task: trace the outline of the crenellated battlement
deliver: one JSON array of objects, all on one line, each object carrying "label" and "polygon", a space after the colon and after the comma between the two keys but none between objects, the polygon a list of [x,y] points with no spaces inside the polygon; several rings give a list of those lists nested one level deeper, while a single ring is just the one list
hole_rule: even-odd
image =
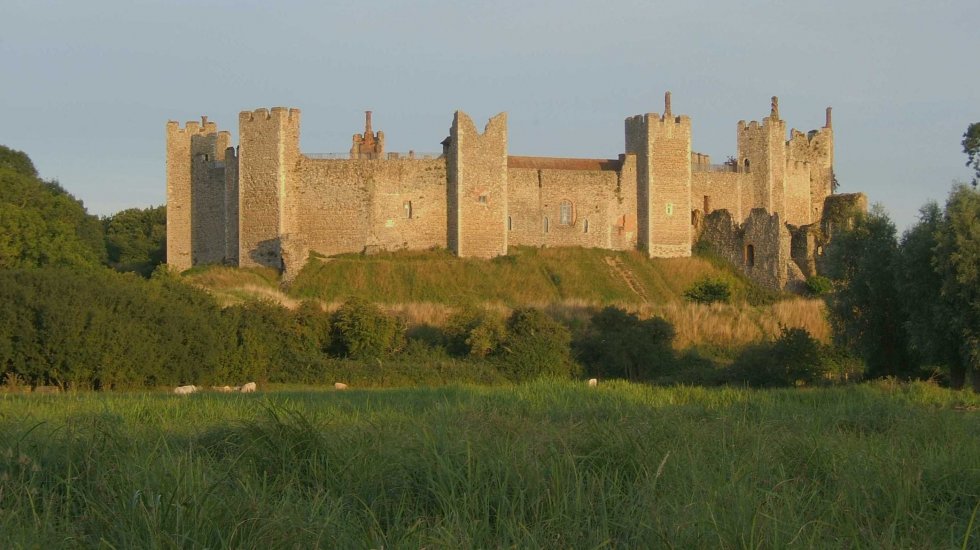
[{"label": "crenellated battlement", "polygon": [[299,271],[310,252],[327,255],[382,249],[446,247],[460,256],[487,258],[507,253],[508,245],[594,247],[619,250],[642,249],[649,257],[687,257],[698,234],[692,226],[710,212],[728,210],[737,224],[757,208],[772,214],[773,224],[807,224],[816,219],[833,182],[833,135],[829,107],[825,127],[807,132],[788,127],[779,116],[778,99],[773,96],[769,115],[758,120],[737,122],[737,154],[716,165],[708,154],[692,151],[692,118],[673,112],[670,92],[665,92],[663,110],[624,118],[625,145],[618,159],[510,156],[506,112],[492,116],[480,130],[467,113],[456,110],[441,154],[419,163],[419,154],[385,153],[385,133],[373,128],[371,111],[366,111],[364,130],[352,134],[350,154],[304,155],[299,148],[301,109],[283,107],[261,108],[239,112],[239,147],[233,147],[231,135],[203,116],[200,121],[167,122],[168,262],[178,269],[222,261],[244,266],[270,266],[291,274]]}]

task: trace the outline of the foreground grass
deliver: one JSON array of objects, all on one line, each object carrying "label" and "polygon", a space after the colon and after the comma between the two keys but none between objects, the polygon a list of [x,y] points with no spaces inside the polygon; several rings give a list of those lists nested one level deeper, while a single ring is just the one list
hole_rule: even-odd
[{"label": "foreground grass", "polygon": [[456,388],[329,392],[285,392],[245,395],[200,394],[184,398],[163,394],[28,396],[0,396],[0,536],[8,547],[42,546],[301,548],[538,547],[975,547],[980,541],[980,520],[970,523],[980,498],[980,398],[923,384],[866,386],[819,390],[662,389],[612,383],[593,390],[573,383],[541,383],[509,388]]}]

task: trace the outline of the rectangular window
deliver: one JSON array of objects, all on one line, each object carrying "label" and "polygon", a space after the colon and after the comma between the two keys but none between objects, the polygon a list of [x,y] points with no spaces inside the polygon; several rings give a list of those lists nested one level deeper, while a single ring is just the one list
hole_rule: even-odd
[{"label": "rectangular window", "polygon": [[410,201],[406,201],[403,203],[404,213],[404,217],[407,219],[412,219],[413,215],[412,202]]},{"label": "rectangular window", "polygon": [[487,195],[480,195],[478,198],[478,203],[481,204],[486,204],[488,203],[488,199]]}]

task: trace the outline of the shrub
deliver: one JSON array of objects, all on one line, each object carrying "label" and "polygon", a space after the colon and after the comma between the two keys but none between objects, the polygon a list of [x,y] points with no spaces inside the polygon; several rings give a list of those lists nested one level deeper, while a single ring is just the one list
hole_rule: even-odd
[{"label": "shrub", "polygon": [[730,372],[730,379],[734,382],[756,387],[767,387],[809,385],[824,379],[828,369],[825,348],[804,329],[783,327],[779,338],[772,342],[767,342],[751,346],[741,353],[732,366]]},{"label": "shrub", "polygon": [[730,300],[732,292],[730,283],[722,279],[709,278],[705,278],[696,282],[683,293],[687,299],[697,303],[708,304],[718,302],[726,303]]},{"label": "shrub", "polygon": [[445,329],[449,351],[456,355],[478,357],[485,357],[494,353],[498,350],[506,335],[506,328],[503,321],[500,317],[482,309],[474,308],[464,308],[452,316],[448,321]]},{"label": "shrub", "polygon": [[676,362],[671,344],[675,336],[673,325],[658,316],[641,321],[636,315],[614,307],[607,307],[592,316],[589,329],[576,345],[579,355],[590,374],[603,377],[639,380],[667,373]]},{"label": "shrub", "polygon": [[332,321],[333,350],[340,355],[356,359],[370,359],[390,356],[402,348],[405,343],[404,328],[399,320],[382,312],[377,306],[359,299],[350,299],[335,312]]},{"label": "shrub", "polygon": [[808,293],[812,295],[817,296],[828,293],[832,290],[832,281],[826,277],[818,275],[816,275],[806,278],[805,286]]},{"label": "shrub", "polygon": [[539,310],[531,308],[516,309],[507,321],[507,335],[501,347],[500,360],[500,370],[512,381],[524,381],[544,377],[559,377],[566,378],[577,373],[578,368],[571,356],[571,335],[567,328],[555,321]]}]

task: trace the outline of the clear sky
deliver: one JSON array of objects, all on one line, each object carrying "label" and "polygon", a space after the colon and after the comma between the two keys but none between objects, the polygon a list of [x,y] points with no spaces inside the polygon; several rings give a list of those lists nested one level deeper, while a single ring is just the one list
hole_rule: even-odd
[{"label": "clear sky", "polygon": [[438,151],[457,108],[470,113],[481,127],[490,115],[508,111],[510,154],[615,158],[624,148],[623,119],[634,114],[663,111],[663,91],[673,91],[673,113],[692,116],[694,149],[721,162],[736,149],[736,122],[766,117],[771,95],[780,96],[780,113],[787,125],[804,131],[822,126],[825,106],[834,106],[837,175],[843,192],[862,191],[885,206],[901,230],[914,222],[918,208],[929,198],[943,202],[954,180],[966,181],[970,175],[960,143],[967,125],[980,119],[980,1],[904,0],[683,2],[555,0],[334,2],[187,1],[63,2],[0,0],[0,143],[29,153],[44,178],[55,178],[96,214],[165,203],[164,131],[167,120],[188,121],[206,115],[237,137],[237,112],[261,107],[288,106],[303,110],[301,149],[309,153],[348,151],[352,134],[362,130],[364,109],[374,110],[374,128],[385,131],[388,151]]}]

